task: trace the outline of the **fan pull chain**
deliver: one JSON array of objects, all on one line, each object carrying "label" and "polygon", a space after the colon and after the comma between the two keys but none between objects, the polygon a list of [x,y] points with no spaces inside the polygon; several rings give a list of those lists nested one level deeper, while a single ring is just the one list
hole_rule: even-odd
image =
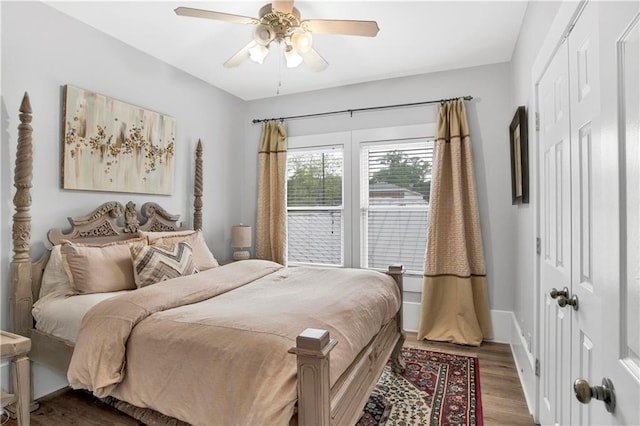
[{"label": "fan pull chain", "polygon": [[[277,96],[281,95],[280,94],[280,89],[282,86],[282,58],[284,58],[284,56],[283,52],[278,52],[281,53],[277,56],[281,59],[278,60],[278,83],[276,93]],[[281,43],[278,43],[279,46],[281,46]]]}]

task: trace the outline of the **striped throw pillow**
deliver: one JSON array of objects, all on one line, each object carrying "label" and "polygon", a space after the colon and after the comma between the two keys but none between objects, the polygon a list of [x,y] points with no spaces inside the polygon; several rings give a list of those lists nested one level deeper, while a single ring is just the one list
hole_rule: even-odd
[{"label": "striped throw pillow", "polygon": [[181,242],[169,247],[152,246],[139,244],[130,246],[134,268],[134,275],[136,286],[140,288],[173,278],[193,274],[198,272],[193,259],[192,248],[187,242]]}]

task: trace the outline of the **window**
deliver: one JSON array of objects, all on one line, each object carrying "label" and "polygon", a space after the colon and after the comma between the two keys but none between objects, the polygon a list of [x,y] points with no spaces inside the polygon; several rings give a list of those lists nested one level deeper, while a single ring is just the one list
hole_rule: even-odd
[{"label": "window", "polygon": [[433,140],[418,140],[420,141],[374,144],[364,144],[361,148],[360,187],[361,231],[361,267],[383,269],[390,264],[401,262],[408,271],[418,272],[423,270],[426,239],[433,145]]},{"label": "window", "polygon": [[289,150],[287,157],[287,209],[288,231],[288,259],[290,263],[307,263],[344,266],[343,239],[343,151],[341,147],[325,147],[321,149],[311,149]]},{"label": "window", "polygon": [[378,269],[386,269],[389,264],[403,264],[410,274],[422,275],[424,265],[433,149],[433,124],[379,129],[372,129],[294,137],[290,137],[287,159],[288,260],[290,264],[317,264]]}]

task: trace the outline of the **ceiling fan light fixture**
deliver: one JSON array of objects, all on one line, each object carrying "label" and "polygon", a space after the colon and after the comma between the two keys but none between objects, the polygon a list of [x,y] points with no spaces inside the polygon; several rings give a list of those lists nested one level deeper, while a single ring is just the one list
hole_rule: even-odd
[{"label": "ceiling fan light fixture", "polygon": [[311,50],[312,44],[312,37],[310,32],[295,32],[291,37],[291,41],[293,45],[299,54],[303,55]]},{"label": "ceiling fan light fixture", "polygon": [[303,59],[298,53],[291,45],[287,45],[284,53],[286,61],[286,66],[289,68],[294,68],[300,65],[303,61]]},{"label": "ceiling fan light fixture", "polygon": [[327,68],[328,63],[313,47],[313,34],[335,34],[370,37],[375,37],[380,30],[376,21],[345,20],[329,19],[311,19],[301,20],[300,12],[293,5],[296,0],[273,0],[261,7],[257,18],[227,13],[184,7],[175,8],[175,13],[180,16],[210,19],[253,26],[253,39],[244,47],[223,64],[228,68],[235,67],[248,58],[255,62],[262,64],[269,51],[269,47],[273,41],[286,44],[284,51],[287,67],[293,68],[304,62],[306,66],[314,71],[321,71]]},{"label": "ceiling fan light fixture", "polygon": [[265,58],[269,54],[269,50],[267,46],[261,44],[257,44],[249,49],[249,56],[251,60],[259,64],[262,64]]}]

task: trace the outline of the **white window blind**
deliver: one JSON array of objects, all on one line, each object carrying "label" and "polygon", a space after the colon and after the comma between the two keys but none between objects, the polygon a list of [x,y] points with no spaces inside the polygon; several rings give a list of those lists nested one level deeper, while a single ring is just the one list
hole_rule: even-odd
[{"label": "white window blind", "polygon": [[380,269],[384,269],[391,264],[403,264],[408,271],[419,274],[423,271],[426,240],[433,151],[433,140],[421,139],[410,141],[402,141],[380,144],[363,144],[360,153],[360,185],[361,267]]},{"label": "white window blind", "polygon": [[287,154],[287,209],[288,231],[288,260],[290,264],[318,264],[344,266],[344,242],[343,185],[344,165],[343,150],[340,145],[313,149],[290,149]]}]

